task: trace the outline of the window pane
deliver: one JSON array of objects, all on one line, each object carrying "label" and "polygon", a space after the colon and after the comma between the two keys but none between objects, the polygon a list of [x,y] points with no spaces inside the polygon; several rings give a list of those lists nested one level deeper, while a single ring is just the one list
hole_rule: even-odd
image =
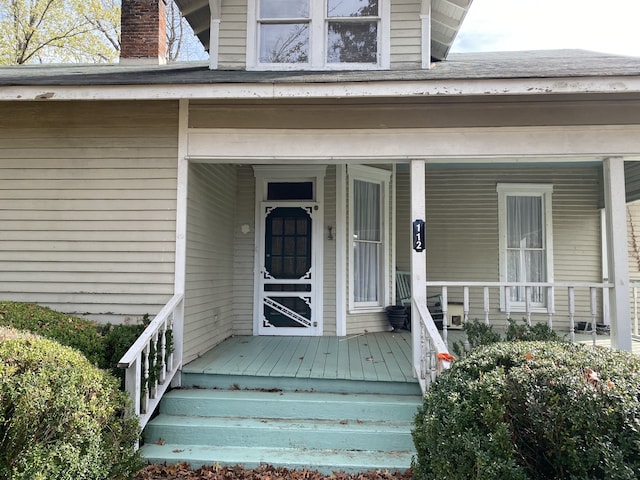
[{"label": "window pane", "polygon": [[379,271],[379,258],[380,244],[372,243],[366,243],[356,242],[354,249],[354,298],[355,302],[378,302],[378,294],[380,274]]},{"label": "window pane", "polygon": [[309,48],[309,31],[308,24],[304,23],[298,23],[296,24],[261,24],[260,29],[260,62],[265,63],[304,63],[308,62]]},{"label": "window pane", "polygon": [[269,182],[268,187],[268,192],[267,196],[268,200],[313,200],[313,182]]},{"label": "window pane", "polygon": [[507,200],[507,248],[543,248],[542,231],[542,197],[510,196]]},{"label": "window pane", "polygon": [[309,0],[260,0],[260,19],[273,18],[288,18],[292,19],[299,18],[309,18]]},{"label": "window pane", "polygon": [[377,63],[377,30],[378,26],[377,22],[329,22],[328,28],[327,49],[327,62],[332,63]]},{"label": "window pane", "polygon": [[365,241],[381,241],[381,216],[380,207],[381,201],[380,188],[379,184],[355,180],[354,183],[354,240]]},{"label": "window pane", "polygon": [[378,0],[328,0],[327,7],[328,17],[346,17],[369,16],[378,16]]},{"label": "window pane", "polygon": [[[542,250],[507,250],[507,282],[537,283],[546,281],[546,271],[545,252]],[[535,303],[543,303],[545,300],[545,289],[541,287],[530,288],[531,297],[531,301]],[[525,302],[525,288],[511,288],[511,301]]]}]

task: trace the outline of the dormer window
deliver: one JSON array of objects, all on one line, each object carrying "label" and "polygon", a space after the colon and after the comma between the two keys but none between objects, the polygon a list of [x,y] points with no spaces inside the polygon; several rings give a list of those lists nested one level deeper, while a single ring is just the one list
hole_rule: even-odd
[{"label": "dormer window", "polygon": [[249,13],[247,69],[257,70],[349,69],[372,69],[389,68],[388,44],[389,34],[383,3],[378,0],[253,0],[253,10]]}]

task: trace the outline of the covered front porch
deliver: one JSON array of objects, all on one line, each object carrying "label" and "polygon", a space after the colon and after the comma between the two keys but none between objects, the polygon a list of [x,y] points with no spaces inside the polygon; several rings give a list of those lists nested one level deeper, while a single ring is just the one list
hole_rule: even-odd
[{"label": "covered front porch", "polygon": [[332,382],[332,389],[347,392],[372,390],[366,386],[377,381],[376,388],[396,392],[418,393],[412,365],[411,336],[407,330],[358,334],[342,337],[329,336],[315,337],[285,336],[281,337],[265,336],[243,336],[231,337],[199,358],[183,367],[183,375],[198,376],[201,386],[209,387],[212,376],[226,378],[226,389],[235,385],[242,389],[245,378],[251,377],[264,388],[319,390],[322,385]]}]

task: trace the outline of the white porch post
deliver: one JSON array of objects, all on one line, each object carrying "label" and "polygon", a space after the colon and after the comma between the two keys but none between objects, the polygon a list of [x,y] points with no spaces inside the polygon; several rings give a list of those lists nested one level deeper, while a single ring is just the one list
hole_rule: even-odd
[{"label": "white porch post", "polygon": [[[186,264],[186,241],[187,219],[187,188],[189,165],[187,158],[187,135],[189,100],[181,99],[179,103],[179,130],[178,149],[177,182],[176,217],[176,241],[175,264],[174,294],[185,294]],[[174,361],[179,363],[181,369],[184,350],[184,306],[185,302],[184,297],[175,311],[173,329],[174,351]],[[181,386],[181,374],[180,372],[172,379],[172,387]]]},{"label": "white porch post", "polygon": [[[420,334],[421,330],[419,314],[413,303],[426,305],[426,250],[419,252],[412,250],[411,255],[411,293],[413,301],[411,308],[411,324],[413,355],[414,374],[416,374],[416,367],[420,365],[420,354],[421,350],[420,341]],[[411,221],[418,220],[426,220],[425,179],[425,160],[412,160],[410,169],[411,181]],[[411,228],[410,224],[407,228]]]},{"label": "white porch post", "polygon": [[631,323],[629,273],[627,243],[626,207],[625,188],[624,161],[620,156],[604,159],[603,165],[605,204],[607,235],[607,243],[609,270],[609,278],[614,287],[610,291],[611,327],[611,343],[613,348],[630,351],[632,350],[631,336]]}]

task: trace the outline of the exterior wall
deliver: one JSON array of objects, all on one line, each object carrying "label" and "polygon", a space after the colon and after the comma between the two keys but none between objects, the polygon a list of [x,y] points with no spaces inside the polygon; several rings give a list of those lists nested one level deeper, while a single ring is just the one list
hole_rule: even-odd
[{"label": "exterior wall", "polygon": [[[428,168],[426,182],[427,220],[427,281],[460,281],[499,282],[498,237],[498,199],[496,188],[497,182],[553,184],[553,218],[554,280],[570,282],[601,282],[601,242],[599,200],[599,185],[601,181],[601,169],[597,167],[554,167],[547,164],[540,166],[521,166],[517,168],[486,167]],[[554,325],[568,325],[566,289],[556,291]],[[484,319],[482,291],[471,290],[471,310],[468,318]],[[410,223],[408,197],[398,196],[398,230]],[[583,313],[576,320],[585,320],[585,312],[589,312],[589,293],[583,290],[576,290],[576,310]],[[398,269],[409,270],[409,251],[408,243],[398,241],[397,260]],[[492,320],[504,320],[504,314],[499,311],[498,289],[492,291]],[[449,288],[449,301],[462,303],[462,289]],[[401,174],[399,182],[407,184],[407,172]],[[523,314],[512,313],[512,318],[519,320]]]},{"label": "exterior wall", "polygon": [[[391,37],[390,42],[391,68],[415,67],[421,64],[421,34],[420,1],[412,0],[393,0],[391,4]],[[220,28],[219,69],[244,69],[246,65],[247,33],[247,0],[231,0],[222,2],[222,8]]]},{"label": "exterior wall", "polygon": [[628,252],[629,258],[629,269],[630,279],[633,281],[640,281],[640,200],[627,205],[627,222],[628,244],[629,248]]},{"label": "exterior wall", "polygon": [[0,119],[0,284],[0,299],[38,303],[67,313],[83,315],[100,321],[120,322],[158,312],[173,294],[174,277],[177,139],[177,102],[111,102],[91,103],[66,102],[62,103],[23,103],[3,104]]},{"label": "exterior wall", "polygon": [[234,335],[253,335],[254,271],[254,258],[256,250],[255,241],[255,179],[253,169],[249,166],[239,166],[238,171],[238,187],[236,195],[236,214],[234,235],[235,247],[234,254],[235,260],[234,275],[233,279],[235,292],[234,301],[234,310],[235,316],[233,330]]},{"label": "exterior wall", "polygon": [[191,164],[189,173],[188,198],[185,319],[184,344],[184,361],[189,362],[232,335],[234,315],[234,288],[232,280],[234,269],[235,192],[236,180],[236,168],[228,165],[205,165]]},{"label": "exterior wall", "polygon": [[220,28],[219,65],[219,69],[244,69],[246,65],[247,31],[247,0],[225,0],[222,5]]},{"label": "exterior wall", "polygon": [[[336,180],[336,165],[328,166],[324,182],[325,187],[324,200],[324,224],[325,228],[322,236],[324,240],[323,259],[323,274],[324,278],[323,301],[323,332],[325,336],[336,336],[336,271],[337,267],[336,262],[336,192],[337,185]],[[332,230],[333,240],[328,239],[328,226],[333,226]]]},{"label": "exterior wall", "polygon": [[391,34],[390,45],[391,69],[412,68],[420,67],[421,63],[421,38],[422,32],[420,15],[421,5],[421,1],[411,0],[399,0],[395,1],[391,1]]}]

